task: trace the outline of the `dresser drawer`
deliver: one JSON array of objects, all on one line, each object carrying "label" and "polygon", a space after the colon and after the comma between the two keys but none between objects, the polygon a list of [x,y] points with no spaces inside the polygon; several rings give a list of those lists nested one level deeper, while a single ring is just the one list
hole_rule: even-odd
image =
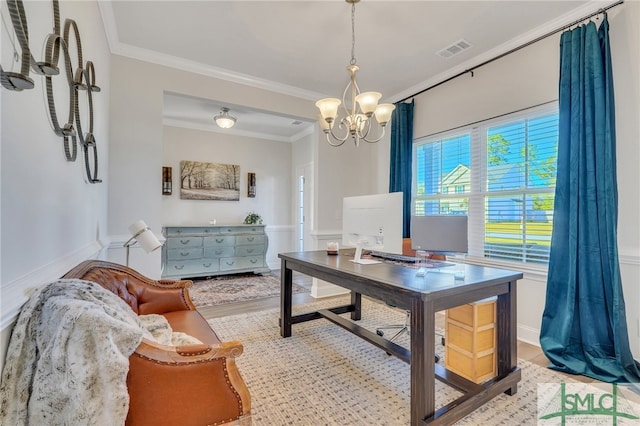
[{"label": "dresser drawer", "polygon": [[240,245],[236,247],[235,254],[237,256],[244,256],[259,255],[263,254],[265,249],[264,245]]},{"label": "dresser drawer", "polygon": [[240,257],[224,258],[220,258],[220,271],[227,271],[243,269],[249,269],[259,267],[263,267],[264,263],[263,256],[257,256]]},{"label": "dresser drawer", "polygon": [[189,247],[201,247],[203,243],[203,237],[191,237],[183,236],[185,237],[172,238],[168,238],[166,244],[167,248],[172,249],[184,248]]},{"label": "dresser drawer", "polygon": [[217,235],[219,236],[204,237],[203,241],[205,248],[210,247],[235,246],[237,237],[230,235]]},{"label": "dresser drawer", "polygon": [[193,235],[197,236],[203,234],[205,235],[210,234],[218,234],[218,228],[212,227],[166,227],[165,230],[165,236],[170,237],[193,236]]},{"label": "dresser drawer", "polygon": [[168,260],[180,260],[195,259],[199,259],[203,257],[203,248],[199,247],[192,248],[188,247],[183,248],[175,249],[169,249],[167,252],[167,256]]},{"label": "dresser drawer", "polygon": [[220,227],[218,231],[222,234],[265,234],[264,226],[250,226],[244,225],[246,226],[234,226]]},{"label": "dresser drawer", "polygon": [[197,260],[183,260],[185,261],[173,260],[167,261],[165,269],[163,272],[163,276],[174,276],[187,277],[193,275],[205,275],[209,273],[214,273],[219,271],[219,264],[218,259],[199,259]]},{"label": "dresser drawer", "polygon": [[235,255],[235,251],[233,246],[220,246],[216,247],[204,247],[204,258],[210,258],[231,257]]},{"label": "dresser drawer", "polygon": [[237,236],[236,237],[236,244],[238,245],[253,244],[257,244],[264,245],[265,239],[265,235],[239,235]]}]

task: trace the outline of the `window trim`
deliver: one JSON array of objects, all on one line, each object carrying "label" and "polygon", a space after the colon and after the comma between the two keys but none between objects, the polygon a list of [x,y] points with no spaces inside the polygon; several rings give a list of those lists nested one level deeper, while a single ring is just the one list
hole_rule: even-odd
[{"label": "window trim", "polygon": [[[418,147],[427,143],[469,134],[471,141],[471,187],[468,193],[440,194],[437,198],[458,198],[465,195],[468,200],[469,230],[469,254],[453,256],[454,260],[461,261],[472,264],[502,268],[514,268],[542,279],[546,276],[548,269],[548,263],[540,263],[521,261],[512,261],[484,256],[485,212],[484,202],[487,196],[498,195],[497,191],[489,191],[486,185],[487,174],[486,153],[487,138],[481,135],[486,135],[488,128],[496,127],[514,122],[521,119],[532,120],[546,115],[559,113],[558,100],[555,101],[505,114],[495,117],[418,138],[413,141],[412,153],[414,161],[412,163],[412,192],[411,203],[412,215],[415,211],[417,200],[417,151]],[[525,191],[521,190],[505,191],[500,193],[505,195],[509,193],[532,195],[537,192],[548,193],[548,189],[540,188],[529,188]],[[477,237],[472,239],[472,233]]]}]

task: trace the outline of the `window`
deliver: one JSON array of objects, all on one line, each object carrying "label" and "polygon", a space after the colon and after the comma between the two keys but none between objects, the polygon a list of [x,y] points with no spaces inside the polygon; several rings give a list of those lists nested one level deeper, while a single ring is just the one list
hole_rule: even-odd
[{"label": "window", "polygon": [[438,137],[428,138],[414,142],[414,185],[413,203],[415,215],[438,214],[465,214],[469,216],[470,232],[469,239],[470,255],[510,261],[548,263],[553,215],[558,135],[558,109],[547,109],[485,122]]}]

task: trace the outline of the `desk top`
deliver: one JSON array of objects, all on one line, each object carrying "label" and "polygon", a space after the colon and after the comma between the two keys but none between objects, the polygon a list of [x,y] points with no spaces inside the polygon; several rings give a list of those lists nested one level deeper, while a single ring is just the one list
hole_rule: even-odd
[{"label": "desk top", "polygon": [[[337,255],[327,255],[326,250],[288,253],[281,253],[277,256],[286,261],[288,268],[325,280],[354,291],[396,304],[400,307],[407,307],[408,299],[417,298],[424,300],[448,300],[440,306],[443,310],[448,307],[443,305],[457,306],[463,298],[462,303],[468,303],[498,294],[495,290],[495,285],[506,285],[524,277],[521,272],[467,264],[453,264],[449,267],[428,269],[424,276],[418,276],[416,268],[392,263],[358,264],[350,261],[354,257],[342,251]],[[452,272],[457,269],[464,270],[464,279],[456,279]]]}]

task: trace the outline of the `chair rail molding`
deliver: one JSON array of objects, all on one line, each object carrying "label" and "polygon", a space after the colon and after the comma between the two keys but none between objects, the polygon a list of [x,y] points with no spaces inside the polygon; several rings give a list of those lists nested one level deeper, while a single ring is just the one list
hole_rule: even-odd
[{"label": "chair rail molding", "polygon": [[100,258],[110,243],[106,241],[97,240],[69,254],[39,268],[21,277],[2,286],[2,294],[0,322],[0,330],[3,330],[14,322],[18,315],[22,306],[35,291],[50,282],[58,279],[75,266],[85,260],[95,258]]}]

